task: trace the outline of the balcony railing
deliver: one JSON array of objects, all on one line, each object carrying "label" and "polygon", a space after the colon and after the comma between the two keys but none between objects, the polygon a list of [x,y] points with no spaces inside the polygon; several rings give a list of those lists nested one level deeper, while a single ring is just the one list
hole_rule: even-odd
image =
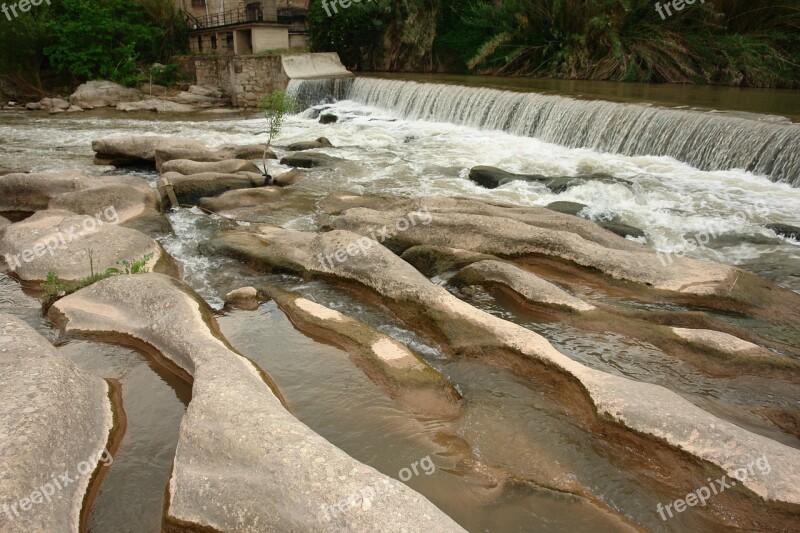
[{"label": "balcony railing", "polygon": [[198,30],[223,27],[258,22],[272,22],[282,24],[291,24],[296,18],[299,10],[291,8],[271,8],[265,11],[261,5],[249,7],[240,8],[218,13],[214,13],[201,17],[195,17],[190,14],[185,12],[187,25],[189,30]]}]

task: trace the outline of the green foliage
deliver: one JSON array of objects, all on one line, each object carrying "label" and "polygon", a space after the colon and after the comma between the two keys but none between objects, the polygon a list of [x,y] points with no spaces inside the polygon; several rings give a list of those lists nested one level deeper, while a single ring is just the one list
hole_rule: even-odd
[{"label": "green foliage", "polygon": [[316,51],[337,51],[349,68],[368,70],[434,71],[651,82],[722,84],[755,87],[800,87],[800,1],[794,0],[717,0],[685,4],[684,9],[663,20],[655,8],[655,0],[414,0],[361,2],[328,17],[319,0],[311,5],[310,24],[312,48]]},{"label": "green foliage", "polygon": [[131,275],[149,272],[145,265],[152,259],[153,255],[149,254],[136,261],[118,261],[119,268],[113,267],[107,269],[101,273],[94,272],[93,255],[90,250],[89,259],[90,274],[85,278],[75,281],[61,281],[53,271],[48,272],[46,279],[41,285],[42,292],[41,301],[45,309],[49,308],[54,302],[63,297],[104,279],[119,275]]},{"label": "green foliage", "polygon": [[29,89],[35,93],[41,85],[40,70],[46,59],[43,49],[52,43],[52,37],[47,28],[47,23],[51,15],[51,8],[45,3],[12,21],[7,20],[6,16],[0,13],[0,76],[6,76],[22,88]]},{"label": "green foliage", "polygon": [[264,113],[268,123],[268,129],[265,133],[269,134],[267,148],[271,145],[273,138],[278,136],[282,127],[283,121],[286,115],[298,111],[298,104],[294,97],[281,90],[276,90],[265,96],[261,99],[258,105],[258,109]]},{"label": "green foliage", "polygon": [[143,4],[132,0],[107,0],[100,2],[89,0],[62,0],[54,5],[54,17],[47,26],[54,39],[54,44],[46,48],[45,52],[56,69],[68,72],[81,79],[104,78],[126,85],[132,85],[142,80],[136,64],[137,60],[152,57],[164,35],[164,29],[149,23]]}]

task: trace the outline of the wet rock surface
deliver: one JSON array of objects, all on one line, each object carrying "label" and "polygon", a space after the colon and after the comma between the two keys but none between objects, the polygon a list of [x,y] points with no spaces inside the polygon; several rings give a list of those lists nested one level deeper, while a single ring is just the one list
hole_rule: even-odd
[{"label": "wet rock surface", "polygon": [[[192,399],[182,423],[169,490],[167,520],[174,525],[211,528],[218,530],[258,530],[395,531],[399,530],[462,531],[460,527],[419,494],[345,454],[294,418],[283,406],[255,364],[236,353],[216,331],[208,307],[185,286],[158,273],[107,279],[58,301],[49,312],[66,334],[89,332],[121,336],[152,347],[177,370],[193,378]],[[380,484],[382,491],[363,496],[362,491]],[[340,502],[347,502],[336,513],[324,512]],[[357,497],[358,505],[349,505]]]},{"label": "wet rock surface", "polygon": [[333,144],[326,137],[321,137],[313,141],[307,141],[290,144],[287,148],[290,151],[301,151],[317,149],[328,148],[332,148]]},{"label": "wet rock surface", "polygon": [[73,363],[62,357],[48,341],[23,321],[0,312],[0,404],[4,407],[0,412],[0,490],[8,510],[0,514],[0,531],[53,531],[78,532],[85,498],[93,475],[101,461],[107,462],[112,457],[104,454],[114,423],[108,384],[104,380],[79,370]]},{"label": "wet rock surface", "polygon": [[283,157],[280,161],[282,165],[304,168],[309,168],[329,166],[342,159],[321,153],[311,152],[302,152]]}]

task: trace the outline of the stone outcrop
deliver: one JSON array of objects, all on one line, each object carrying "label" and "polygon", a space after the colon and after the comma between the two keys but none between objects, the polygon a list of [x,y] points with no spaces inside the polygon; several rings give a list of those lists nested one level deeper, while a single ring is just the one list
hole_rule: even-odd
[{"label": "stone outcrop", "polygon": [[287,148],[287,150],[292,151],[301,151],[318,149],[327,148],[332,148],[333,144],[325,137],[321,137],[313,141],[309,141],[299,142],[291,144]]},{"label": "stone outcrop", "polygon": [[[45,338],[19,319],[0,312],[0,406],[0,491],[7,511],[0,513],[0,531],[57,531],[77,533],[80,529],[81,514],[92,478],[101,463],[106,465],[113,460],[107,448],[114,422],[109,386],[104,380],[84,372],[59,354]],[[71,482],[62,477],[66,473]]]},{"label": "stone outcrop", "polygon": [[58,98],[44,98],[38,102],[27,103],[25,107],[28,110],[60,111],[65,111],[70,108],[70,103],[64,99]]},{"label": "stone outcrop", "polygon": [[[446,289],[434,284],[384,247],[376,244],[341,261],[320,261],[319,257],[332,257],[363,239],[360,235],[345,231],[311,234],[268,226],[224,230],[204,248],[209,253],[220,253],[237,258],[254,267],[275,271],[289,271],[311,277],[332,277],[375,292],[407,322],[433,334],[452,352],[503,361],[517,368],[557,383],[565,402],[573,406],[573,416],[599,424],[607,431],[616,426],[629,429],[626,439],[636,435],[649,437],[652,442],[663,442],[729,475],[760,457],[766,456],[772,466],[772,475],[745,478],[741,484],[764,505],[771,501],[800,505],[800,451],[743,429],[708,413],[666,388],[609,374],[587,367],[557,351],[547,340],[530,330],[477,309],[451,295]],[[461,235],[474,235],[477,229],[468,225],[459,229]],[[689,480],[680,490],[694,490]],[[584,395],[590,403],[585,405],[578,398]],[[436,226],[430,225],[424,231],[431,232]],[[474,244],[486,243],[481,236]]]},{"label": "stone outcrop", "polygon": [[91,109],[103,107],[114,107],[121,102],[129,102],[141,100],[142,93],[135,89],[130,89],[109,81],[103,80],[96,80],[94,81],[89,81],[79,86],[74,93],[70,96],[69,103],[74,106],[84,109]]},{"label": "stone outcrop", "polygon": [[283,157],[280,162],[283,165],[302,168],[311,168],[329,166],[343,159],[331,156],[326,154],[314,152],[304,152],[302,153],[296,153]]},{"label": "stone outcrop", "polygon": [[437,416],[455,416],[459,411],[460,395],[444,377],[404,345],[385,334],[363,323],[334,310],[276,287],[267,287],[263,290],[267,296],[274,300],[283,312],[288,315],[295,327],[313,337],[326,342],[332,342],[348,352],[353,360],[365,373],[391,396],[418,413]]},{"label": "stone outcrop", "polygon": [[112,267],[118,267],[118,261],[134,261],[150,255],[146,268],[157,272],[176,273],[175,265],[157,241],[138,231],[117,225],[106,219],[76,214],[66,211],[49,210],[41,211],[22,221],[6,227],[0,237],[0,252],[8,266],[19,279],[27,281],[44,281],[49,272],[54,272],[61,280],[72,281],[88,277],[92,272],[101,273]]},{"label": "stone outcrop", "polygon": [[[62,299],[51,308],[50,315],[66,333],[94,333],[148,345],[179,373],[193,380],[192,397],[181,425],[169,490],[166,513],[169,524],[223,531],[402,531],[454,532],[463,530],[426,499],[400,483],[356,461],[302,424],[285,409],[256,365],[234,351],[216,329],[209,307],[191,290],[172,279],[155,273],[106,279]],[[329,506],[358,499],[357,505],[346,506],[344,511],[329,513]],[[382,490],[363,496],[367,488],[379,485]]]},{"label": "stone outcrop", "polygon": [[171,228],[167,219],[161,212],[161,206],[157,195],[145,180],[129,176],[90,177],[78,172],[62,172],[37,174],[16,174],[0,176],[0,211],[19,211],[26,212],[53,209],[67,210],[77,214],[96,216],[100,214],[108,219],[113,218],[113,223],[140,230],[150,235],[169,232]]},{"label": "stone outcrop", "polygon": [[460,285],[491,285],[505,287],[528,303],[559,307],[574,311],[582,312],[594,310],[595,306],[575,297],[554,284],[539,277],[514,265],[494,260],[485,260],[473,263],[461,270],[451,282]]}]

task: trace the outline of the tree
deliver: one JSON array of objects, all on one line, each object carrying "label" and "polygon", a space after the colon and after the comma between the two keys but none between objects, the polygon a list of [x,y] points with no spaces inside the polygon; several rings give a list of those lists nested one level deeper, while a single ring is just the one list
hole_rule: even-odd
[{"label": "tree", "polygon": [[268,141],[264,151],[264,174],[265,179],[269,180],[270,176],[268,175],[266,162],[267,158],[267,153],[271,145],[273,139],[279,135],[285,116],[298,110],[298,104],[294,97],[281,90],[276,90],[263,97],[260,101],[258,106],[259,110],[263,111],[267,120],[268,126],[268,130],[264,133],[268,133]]},{"label": "tree", "polygon": [[101,2],[90,0],[63,0],[53,5],[54,15],[47,25],[55,42],[44,50],[52,65],[60,71],[68,72],[80,79],[107,79],[130,86],[140,80],[136,64],[137,60],[153,61],[164,33],[163,29],[150,21],[142,4],[135,0],[105,0]]}]

